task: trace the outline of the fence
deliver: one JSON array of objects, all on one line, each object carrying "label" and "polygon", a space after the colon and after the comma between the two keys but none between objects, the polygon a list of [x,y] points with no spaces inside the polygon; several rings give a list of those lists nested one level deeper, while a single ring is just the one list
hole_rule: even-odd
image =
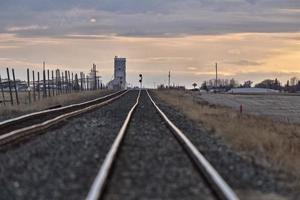
[{"label": "fence", "polygon": [[96,76],[96,71],[91,70],[90,76],[86,75],[82,72],[78,74],[66,70],[62,72],[60,69],[52,70],[43,70],[42,73],[27,69],[27,80],[23,81],[16,79],[15,74],[15,70],[11,68],[11,74],[9,68],[6,69],[7,78],[3,79],[0,74],[0,86],[1,92],[0,103],[2,106],[13,105],[18,105],[21,103],[30,104],[36,101],[43,99],[65,94],[76,92],[86,91],[91,90],[99,90],[104,88],[99,76]]}]

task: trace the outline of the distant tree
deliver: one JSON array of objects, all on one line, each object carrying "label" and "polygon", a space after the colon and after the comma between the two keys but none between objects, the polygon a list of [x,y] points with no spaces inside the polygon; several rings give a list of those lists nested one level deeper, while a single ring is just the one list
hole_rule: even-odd
[{"label": "distant tree", "polygon": [[281,90],[282,88],[281,89],[281,84],[278,80],[277,77],[274,82],[274,86],[273,84],[272,89]]},{"label": "distant tree", "polygon": [[264,80],[261,82],[255,85],[256,88],[270,88],[268,89],[272,88],[272,85],[274,85],[275,81],[270,79],[265,79],[267,80]]},{"label": "distant tree", "polygon": [[248,80],[249,81],[245,81],[242,87],[245,88],[251,88],[251,87],[253,83],[252,81]]},{"label": "distant tree", "polygon": [[296,91],[300,91],[300,80],[299,80],[296,87]]},{"label": "distant tree", "polygon": [[200,89],[208,91],[207,83],[208,82],[204,81],[201,86]]},{"label": "distant tree", "polygon": [[238,82],[234,79],[233,78],[229,81],[229,85],[232,89],[233,88],[238,86]]},{"label": "distant tree", "polygon": [[209,80],[208,82],[208,86],[213,87],[215,86],[215,80]]},{"label": "distant tree", "polygon": [[280,90],[282,89],[281,84],[278,80],[278,79],[273,80],[271,79],[267,79],[263,81],[262,82],[255,85],[256,88],[266,88],[271,89]]},{"label": "distant tree", "polygon": [[290,80],[290,86],[295,86],[297,83],[298,82],[297,77],[292,77]]},{"label": "distant tree", "polygon": [[274,82],[275,85],[279,85],[277,84],[279,83],[277,77]]},{"label": "distant tree", "polygon": [[156,87],[159,89],[165,89],[165,88],[164,84],[161,84]]},{"label": "distant tree", "polygon": [[192,85],[194,88],[195,89],[197,85],[197,83],[193,83]]}]

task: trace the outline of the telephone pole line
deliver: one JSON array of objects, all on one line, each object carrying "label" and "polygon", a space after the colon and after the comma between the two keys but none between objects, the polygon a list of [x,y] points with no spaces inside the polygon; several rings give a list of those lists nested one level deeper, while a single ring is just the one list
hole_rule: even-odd
[{"label": "telephone pole line", "polygon": [[168,88],[170,88],[170,82],[171,76],[171,72],[169,70],[168,79]]},{"label": "telephone pole line", "polygon": [[217,89],[218,85],[218,64],[217,62],[215,67],[216,69],[216,75],[215,86]]}]

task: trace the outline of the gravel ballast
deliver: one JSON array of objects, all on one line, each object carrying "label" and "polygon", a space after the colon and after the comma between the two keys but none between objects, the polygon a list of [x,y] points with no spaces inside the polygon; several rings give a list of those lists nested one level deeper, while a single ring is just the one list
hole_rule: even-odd
[{"label": "gravel ballast", "polygon": [[[69,119],[59,126],[41,135],[33,137],[22,144],[8,147],[0,150],[0,200],[29,199],[39,200],[58,199],[84,199],[88,192],[108,151],[123,123],[129,111],[136,101],[138,91],[131,91],[123,97],[110,104],[76,118]],[[104,199],[193,199],[214,199],[212,193],[191,161],[167,127],[165,123],[159,116],[143,90],[139,105],[133,115],[133,119],[126,134],[112,172],[104,192]],[[299,193],[290,190],[288,186],[284,185],[289,177],[279,172],[272,171],[242,156],[228,147],[223,140],[210,133],[175,109],[154,97],[156,102],[174,124],[178,126],[205,156],[235,191],[253,191],[268,194],[272,193],[281,195],[290,199],[299,199]],[[274,198],[259,198],[263,199],[276,199]]]},{"label": "gravel ballast", "polygon": [[201,199],[206,200],[215,199],[213,195],[203,179],[201,175],[179,143],[156,111],[145,91],[143,91],[141,96],[140,103],[133,117],[125,136],[108,183],[107,183],[103,199],[120,199],[124,200],[135,199],[161,199],[165,200],[184,199]]},{"label": "gravel ballast", "polygon": [[0,150],[0,199],[6,200],[19,199],[32,199],[36,200],[55,199],[84,199],[86,196],[103,160],[118,132],[129,111],[134,104],[138,93],[137,91],[130,91],[128,94],[110,104],[100,108],[97,110],[83,115],[79,117],[67,120],[64,125],[41,135],[34,137],[22,144],[15,147]]}]

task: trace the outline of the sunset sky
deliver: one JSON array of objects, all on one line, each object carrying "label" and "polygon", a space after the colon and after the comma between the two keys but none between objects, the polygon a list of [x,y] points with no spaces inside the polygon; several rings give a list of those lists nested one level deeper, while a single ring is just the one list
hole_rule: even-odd
[{"label": "sunset sky", "polygon": [[200,84],[204,80],[214,78],[214,63],[219,62],[220,78],[234,78],[242,82],[246,80],[260,81],[266,78],[278,78],[284,82],[292,76],[300,76],[300,0],[143,0],[10,0],[0,2],[0,72],[5,78],[4,71],[6,67],[12,67],[16,69],[18,77],[25,78],[25,72],[26,68],[41,70],[43,60],[49,69],[61,68],[75,72],[88,72],[93,62],[97,64],[100,73],[104,82],[111,80],[113,73],[113,59],[115,55],[127,58],[128,83],[137,84],[139,73],[143,73],[146,86],[151,87],[155,84],[166,83],[168,71],[172,70],[172,82],[190,87],[193,82]]}]

